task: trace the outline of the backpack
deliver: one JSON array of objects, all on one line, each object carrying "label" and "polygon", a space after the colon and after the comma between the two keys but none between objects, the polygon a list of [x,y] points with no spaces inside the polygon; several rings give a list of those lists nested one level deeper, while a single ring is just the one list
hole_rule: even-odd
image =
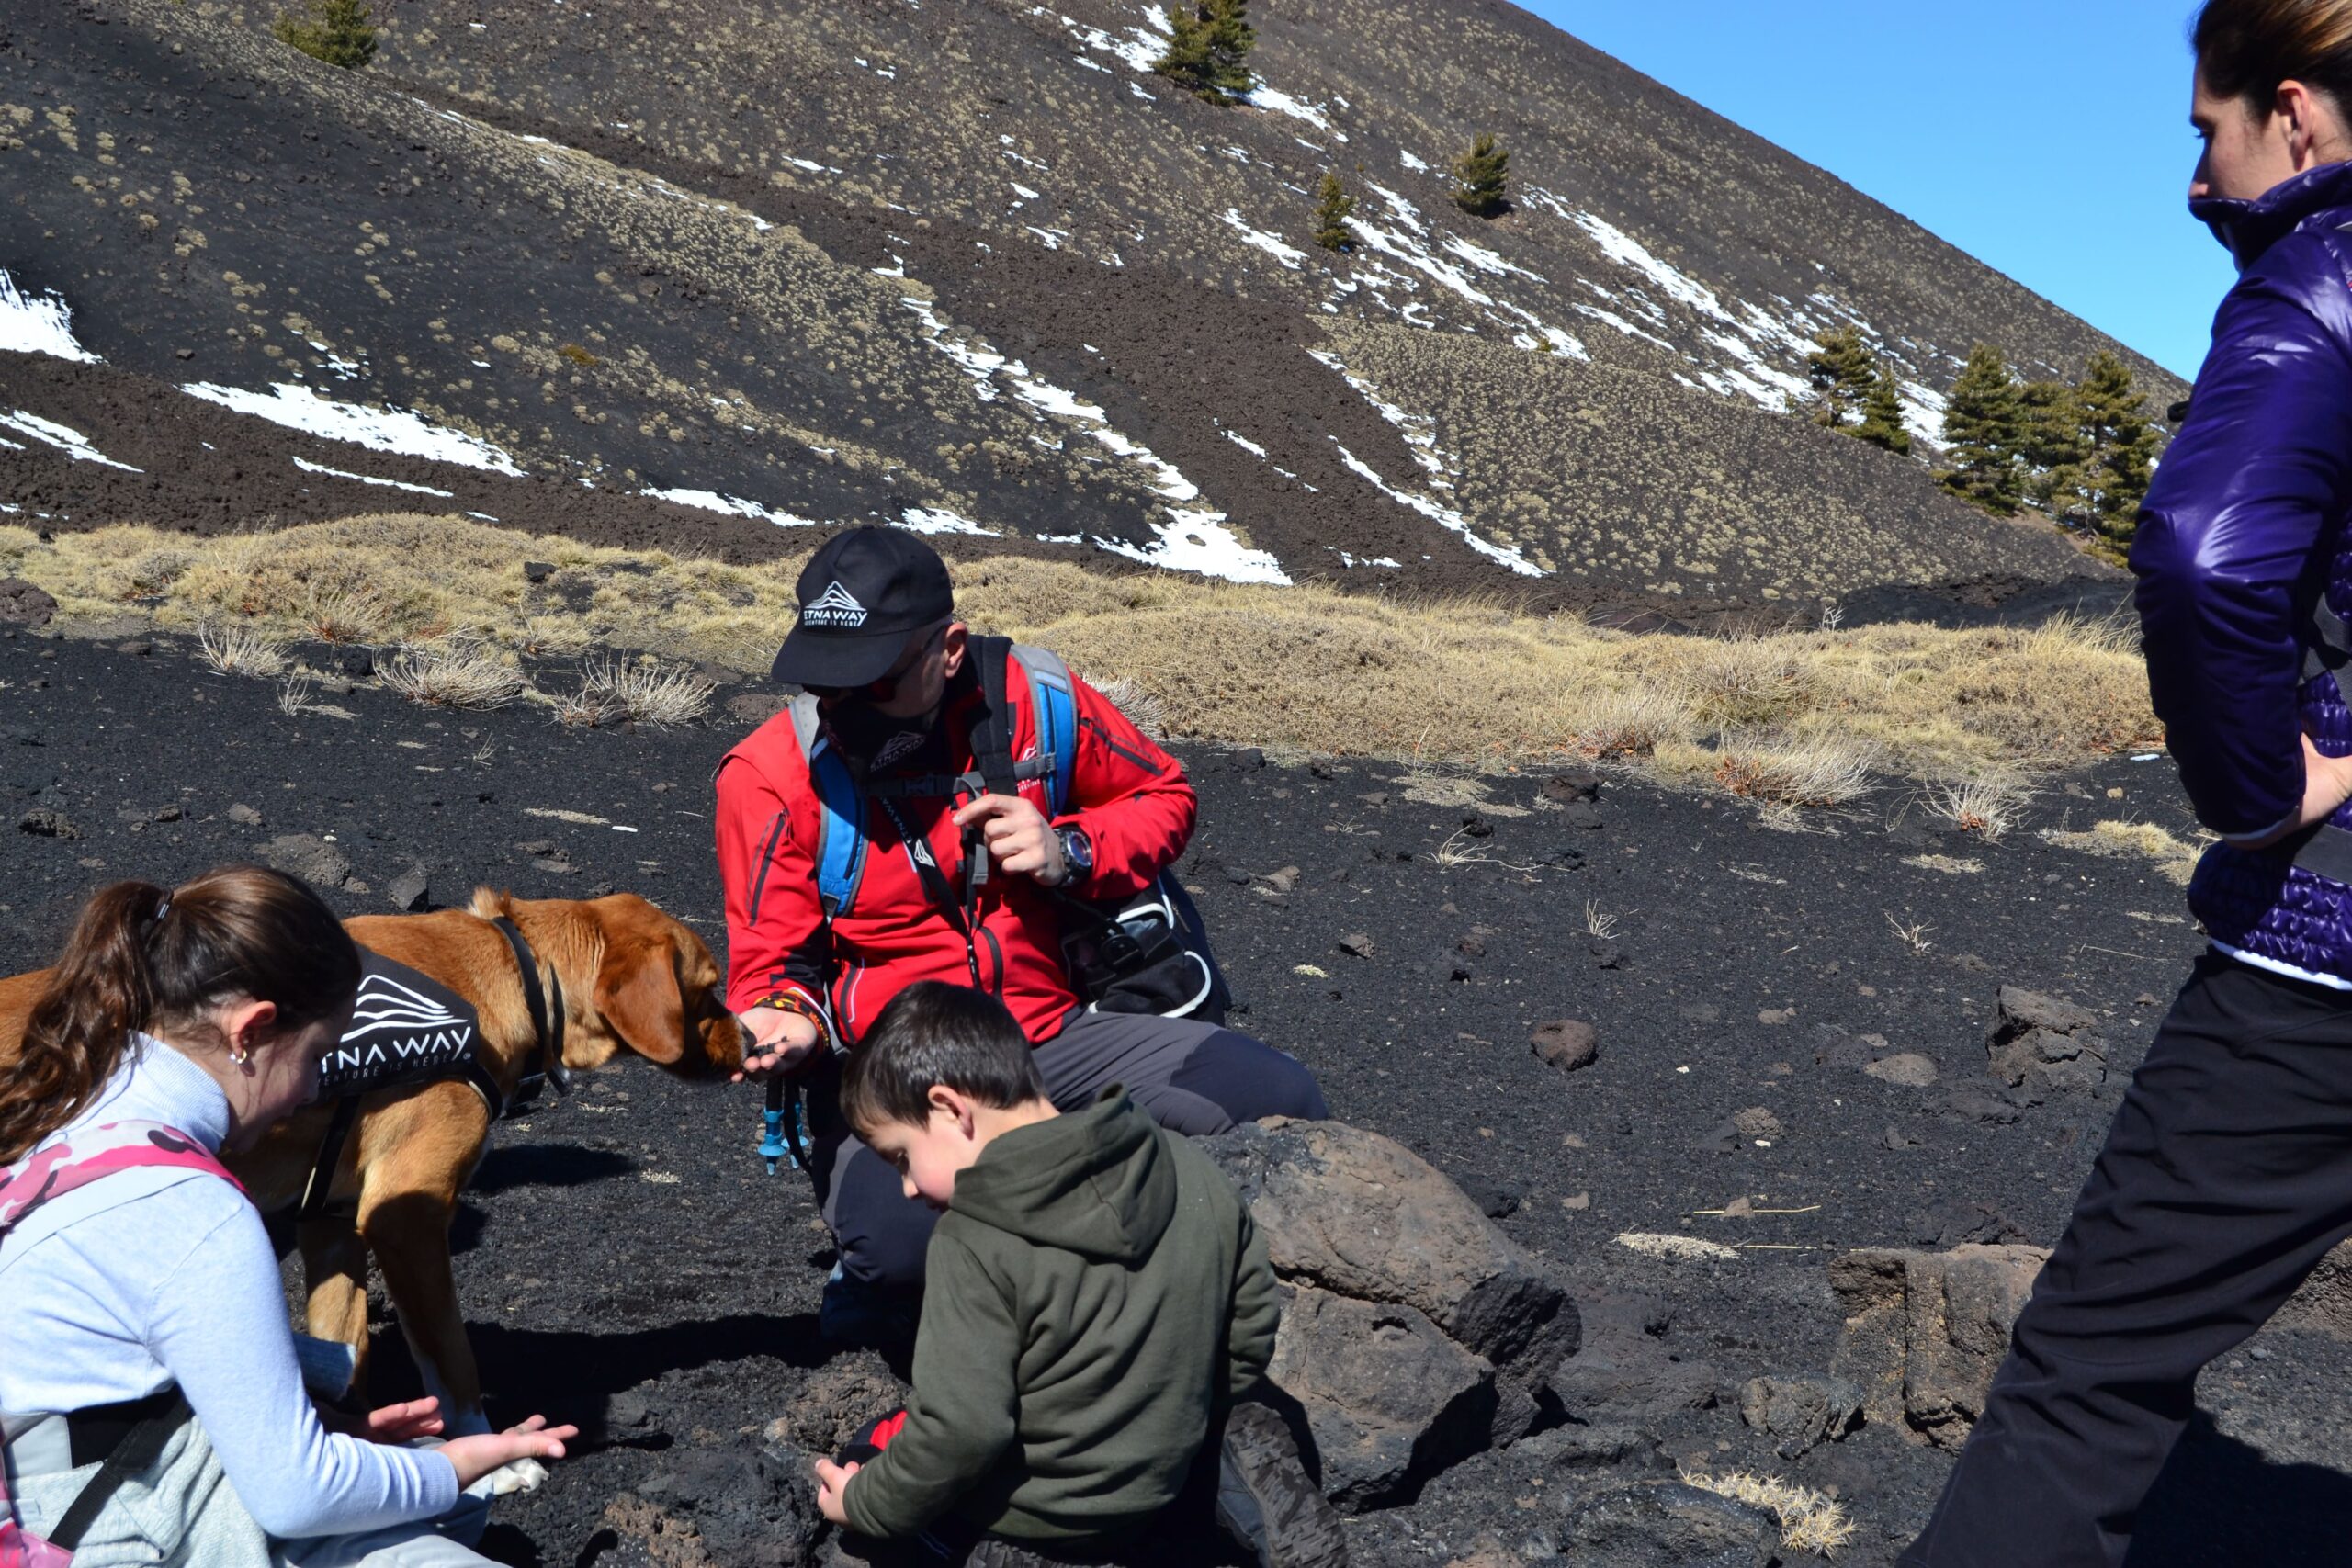
[{"label": "backpack", "polygon": [[[243,1187],[215,1157],[185,1134],[160,1122],[123,1122],[94,1127],[74,1145],[55,1144],[0,1172],[0,1238],[45,1203],[107,1177],[129,1169],[159,1168],[188,1169],[218,1177],[243,1191]],[[128,1429],[45,1539],[22,1529],[8,1491],[6,1464],[0,1464],[0,1568],[67,1568],[83,1536],[123,1483],[152,1466],[189,1414],[185,1399],[176,1392]]]},{"label": "backpack", "polygon": [[[869,842],[865,829],[869,800],[897,819],[893,799],[908,795],[976,796],[987,793],[1015,794],[1020,782],[1042,781],[1048,819],[1061,815],[1069,797],[1079,740],[1079,722],[1071,675],[1061,659],[1050,651],[997,637],[975,637],[969,646],[981,682],[984,709],[971,734],[978,768],[961,776],[866,782],[822,733],[816,697],[797,695],[789,711],[820,807],[816,862],[820,907],[827,922],[855,908]],[[1164,871],[1138,895],[1126,900],[1091,901],[1047,889],[1065,913],[1064,960],[1073,986],[1093,1010],[1191,1018],[1220,1024],[1232,1000],[1196,908],[1176,878]],[[1023,672],[1035,714],[1038,750],[1019,762],[1010,755],[1013,725],[1007,671],[1016,663]],[[970,941],[963,912],[927,854],[913,857],[933,898]],[[967,875],[967,901],[987,871],[984,851]]]}]

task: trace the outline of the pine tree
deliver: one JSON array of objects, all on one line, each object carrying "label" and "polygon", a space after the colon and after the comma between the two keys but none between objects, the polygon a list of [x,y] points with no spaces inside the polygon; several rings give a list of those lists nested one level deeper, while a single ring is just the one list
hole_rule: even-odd
[{"label": "pine tree", "polygon": [[1879,377],[1876,358],[1857,330],[1849,326],[1824,333],[1806,363],[1815,389],[1811,405],[1811,418],[1825,428],[1838,429],[1860,423],[1866,418],[1866,405]]},{"label": "pine tree", "polygon": [[1256,82],[1244,62],[1255,43],[1254,30],[1247,20],[1248,0],[1198,0],[1197,4],[1175,6],[1171,13],[1170,43],[1152,69],[1188,88],[1197,96],[1213,102],[1231,103],[1250,92]]},{"label": "pine tree", "polygon": [[1490,131],[1479,133],[1470,149],[1455,160],[1453,169],[1457,181],[1453,198],[1463,210],[1479,218],[1491,218],[1508,209],[1507,186],[1510,155]]},{"label": "pine tree", "polygon": [[1856,438],[1897,455],[1908,456],[1912,446],[1912,436],[1905,423],[1903,407],[1898,397],[1894,378],[1880,366],[1872,365],[1873,381],[1865,398],[1861,423],[1849,433]]},{"label": "pine tree", "polygon": [[1318,245],[1334,252],[1351,248],[1351,241],[1345,223],[1354,209],[1354,200],[1347,192],[1336,173],[1326,173],[1320,184],[1315,215],[1316,224],[1314,238]]},{"label": "pine tree", "polygon": [[1997,515],[2014,515],[2020,503],[2024,479],[2020,453],[2025,438],[2025,412],[2017,381],[2004,355],[1996,346],[1976,344],[1950,394],[1942,431],[1954,467],[1936,476],[1955,495]]},{"label": "pine tree", "polygon": [[2144,395],[2139,391],[2129,366],[2113,353],[2102,350],[2092,355],[2074,393],[2082,436],[2090,452],[2083,484],[2088,525],[2112,550],[2130,544],[2135,528],[2138,510],[2151,480],[2158,433],[2144,412]]},{"label": "pine tree", "polygon": [[2027,381],[2019,389],[2023,435],[2019,456],[2028,474],[2025,491],[2029,500],[2064,525],[2080,526],[2085,520],[2080,507],[2092,450],[2086,437],[2075,388],[2059,379]]},{"label": "pine tree", "polygon": [[305,15],[281,14],[273,24],[273,35],[280,41],[330,65],[348,70],[367,66],[378,49],[378,29],[372,25],[369,8],[359,0],[308,0]]}]

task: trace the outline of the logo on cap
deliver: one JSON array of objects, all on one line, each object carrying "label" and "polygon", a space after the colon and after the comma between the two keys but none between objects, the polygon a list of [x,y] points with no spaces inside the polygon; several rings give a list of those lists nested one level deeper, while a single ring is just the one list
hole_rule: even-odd
[{"label": "logo on cap", "polygon": [[868,616],[868,611],[836,580],[820,594],[801,610],[800,620],[802,625],[819,628],[841,629],[861,627]]}]

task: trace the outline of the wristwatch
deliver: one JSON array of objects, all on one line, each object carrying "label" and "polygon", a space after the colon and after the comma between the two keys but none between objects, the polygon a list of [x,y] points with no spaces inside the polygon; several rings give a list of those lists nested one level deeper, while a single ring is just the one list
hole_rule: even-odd
[{"label": "wristwatch", "polygon": [[1082,881],[1091,876],[1094,866],[1093,845],[1082,828],[1066,827],[1055,830],[1066,862],[1065,883]]}]

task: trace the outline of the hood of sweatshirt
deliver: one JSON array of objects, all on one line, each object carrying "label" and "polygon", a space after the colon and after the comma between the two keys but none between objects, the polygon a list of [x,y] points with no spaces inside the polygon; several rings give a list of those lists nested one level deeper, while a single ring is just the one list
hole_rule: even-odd
[{"label": "hood of sweatshirt", "polygon": [[1179,1183],[1158,1127],[1114,1086],[1092,1108],[1008,1132],[992,1142],[976,1163],[958,1175],[951,1207],[956,1213],[1036,1245],[1063,1248],[1090,1260],[1130,1264],[1147,1258],[1174,1217]]}]

